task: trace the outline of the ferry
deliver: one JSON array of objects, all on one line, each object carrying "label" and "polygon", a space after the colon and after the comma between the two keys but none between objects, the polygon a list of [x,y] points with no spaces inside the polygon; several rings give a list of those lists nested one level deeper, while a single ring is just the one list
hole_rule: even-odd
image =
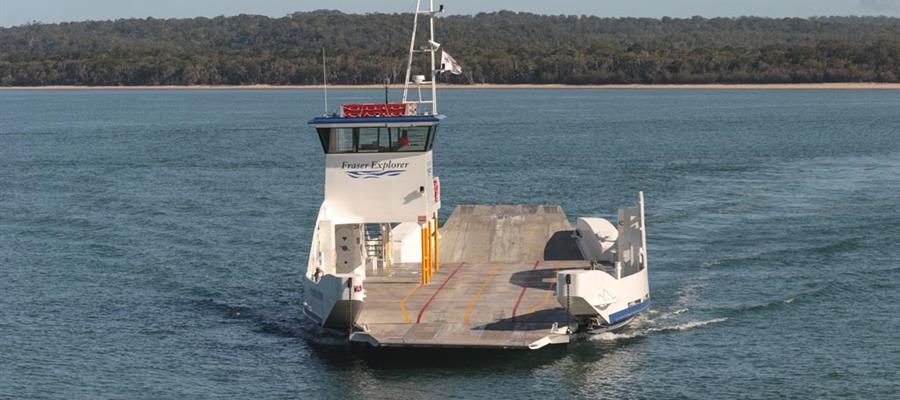
[{"label": "ferry", "polygon": [[[616,223],[596,217],[577,218],[574,227],[559,205],[457,205],[443,225],[440,220],[441,186],[433,164],[433,154],[445,116],[438,112],[437,81],[443,73],[459,73],[459,66],[434,39],[434,23],[443,6],[435,9],[433,1],[417,0],[402,98],[400,102],[345,104],[338,111],[313,118],[308,124],[315,128],[325,156],[324,198],[315,222],[307,267],[302,279],[304,292],[303,312],[324,331],[338,332],[350,341],[376,347],[537,349],[624,326],[650,305],[643,192],[637,194],[636,205],[619,209]],[[414,57],[423,57],[430,70],[414,75]],[[428,38],[417,38],[418,24],[426,18]]]}]

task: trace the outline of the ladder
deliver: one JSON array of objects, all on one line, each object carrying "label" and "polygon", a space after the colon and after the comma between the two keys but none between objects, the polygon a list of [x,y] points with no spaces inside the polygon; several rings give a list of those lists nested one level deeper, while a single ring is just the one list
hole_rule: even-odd
[{"label": "ladder", "polygon": [[385,261],[385,243],[382,225],[380,224],[365,224],[365,248],[367,260],[372,259],[376,260],[375,268],[383,268]]}]

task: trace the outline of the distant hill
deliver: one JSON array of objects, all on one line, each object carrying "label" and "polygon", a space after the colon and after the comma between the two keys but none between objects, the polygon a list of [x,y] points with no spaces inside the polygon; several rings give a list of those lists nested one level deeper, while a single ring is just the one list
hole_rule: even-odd
[{"label": "distant hill", "polygon": [[[463,66],[464,74],[450,79],[459,83],[562,83],[575,84],[632,83],[795,83],[826,82],[900,82],[900,17],[836,17],[775,19],[751,17],[731,18],[606,18],[587,16],[549,16],[504,11],[466,16],[447,16],[437,24],[438,39]],[[321,82],[321,48],[327,48],[331,82],[346,84],[380,83],[386,78],[402,82],[412,14],[346,14],[334,11],[314,11],[277,18],[249,15],[229,17],[181,19],[131,19],[50,24],[33,24],[0,29],[0,86],[44,85],[316,84]]]}]

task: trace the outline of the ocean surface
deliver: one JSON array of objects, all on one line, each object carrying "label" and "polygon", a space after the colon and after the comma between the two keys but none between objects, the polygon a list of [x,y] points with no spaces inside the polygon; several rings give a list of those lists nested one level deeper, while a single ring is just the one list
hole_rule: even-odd
[{"label": "ocean surface", "polygon": [[[444,220],[459,203],[559,203],[571,218],[584,215],[613,216],[617,207],[634,204],[638,190],[646,192],[652,307],[629,328],[570,345],[533,352],[378,352],[317,338],[300,313],[302,273],[323,188],[323,154],[306,120],[323,112],[322,93],[312,90],[0,91],[0,398],[368,399],[729,398],[895,398],[900,391],[900,91],[810,90],[522,90],[443,90],[440,110],[448,115],[435,147],[435,169],[443,184]],[[332,107],[342,101],[380,101],[380,90],[332,90]]]}]

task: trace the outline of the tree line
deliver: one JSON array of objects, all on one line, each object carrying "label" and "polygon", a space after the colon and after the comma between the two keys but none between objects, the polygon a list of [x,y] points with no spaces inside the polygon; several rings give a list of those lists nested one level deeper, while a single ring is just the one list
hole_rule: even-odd
[{"label": "tree line", "polygon": [[[900,17],[736,18],[608,18],[592,16],[543,15],[502,11],[472,15],[442,17],[436,27],[436,36],[463,66],[464,74],[445,78],[452,83],[551,83],[580,84],[900,82]],[[128,19],[50,24],[35,23],[0,29],[0,86],[57,85],[169,85],[320,84],[322,79],[321,50],[326,48],[330,83],[348,84],[402,82],[413,14],[347,14],[335,11],[313,11],[274,18],[253,15],[183,19]],[[417,65],[418,73],[424,73],[425,65]]]}]

